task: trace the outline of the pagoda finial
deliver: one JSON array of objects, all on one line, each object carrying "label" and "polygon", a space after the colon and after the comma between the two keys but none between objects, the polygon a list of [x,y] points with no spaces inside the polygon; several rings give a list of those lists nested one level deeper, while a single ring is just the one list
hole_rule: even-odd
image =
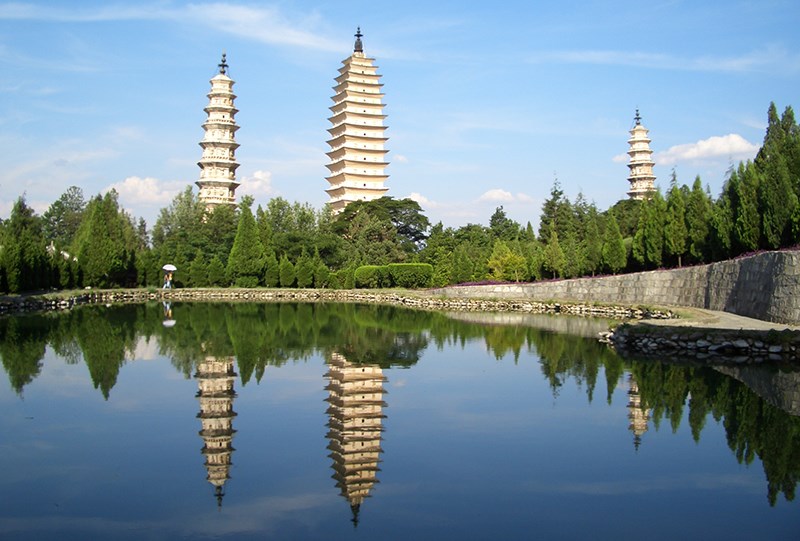
[{"label": "pagoda finial", "polygon": [[226,75],[225,74],[227,73],[228,65],[226,61],[226,54],[224,51],[222,54],[221,61],[218,65],[220,74]]},{"label": "pagoda finial", "polygon": [[363,45],[361,39],[363,35],[360,30],[360,26],[359,26],[355,35],[356,39],[354,47],[354,52],[363,53]]},{"label": "pagoda finial", "polygon": [[641,118],[638,107],[636,110],[635,121],[635,125],[641,125]]}]

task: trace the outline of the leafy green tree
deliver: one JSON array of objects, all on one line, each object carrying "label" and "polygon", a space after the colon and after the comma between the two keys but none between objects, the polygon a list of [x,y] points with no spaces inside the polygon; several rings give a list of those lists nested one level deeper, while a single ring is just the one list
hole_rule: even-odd
[{"label": "leafy green tree", "polygon": [[296,284],[298,288],[307,288],[313,286],[314,270],[312,259],[304,252],[303,252],[297,262],[296,267]]},{"label": "leafy green tree", "polygon": [[283,288],[290,288],[294,286],[296,281],[296,277],[295,266],[289,261],[288,257],[284,254],[281,259],[279,265],[280,286]]},{"label": "leafy green tree", "polygon": [[688,233],[686,225],[684,192],[677,186],[677,177],[673,169],[666,205],[667,210],[664,228],[664,250],[667,255],[677,259],[678,268],[682,266],[682,258],[687,250],[687,241]]},{"label": "leafy green tree", "polygon": [[503,206],[499,206],[490,218],[489,225],[489,230],[491,235],[494,239],[498,239],[506,241],[511,241],[516,240],[520,237],[521,231],[520,225],[515,221],[508,218]]},{"label": "leafy green tree", "polygon": [[610,212],[607,218],[602,249],[602,264],[615,275],[627,265],[627,255],[622,236],[614,213]]},{"label": "leafy green tree", "polygon": [[506,281],[506,280],[518,282],[527,278],[527,266],[524,256],[511,250],[507,242],[498,238],[494,244],[493,252],[488,261],[488,267],[494,279]]},{"label": "leafy green tree", "polygon": [[701,179],[697,176],[693,184],[687,201],[686,214],[686,220],[688,236],[688,253],[693,262],[706,262],[710,254],[710,235],[712,212],[712,202],[707,192],[703,190]]},{"label": "leafy green tree", "polygon": [[133,224],[120,208],[118,202],[118,195],[114,189],[102,196],[97,196],[90,201],[86,209],[86,218],[76,234],[73,251],[77,255],[82,271],[84,284],[99,287],[111,287],[135,283],[135,249],[137,242]]},{"label": "leafy green tree", "polygon": [[760,226],[761,219],[759,215],[757,195],[760,183],[759,176],[752,163],[748,161],[746,164],[740,163],[737,171],[733,172],[728,183],[729,197],[731,202],[733,218],[732,243],[735,253],[739,253],[751,251],[758,249],[761,231]]},{"label": "leafy green tree", "polygon": [[240,204],[240,216],[235,240],[228,260],[227,273],[235,285],[239,287],[256,287],[263,273],[265,258],[265,252],[260,240],[256,223],[250,208],[253,202],[252,197],[244,196]]},{"label": "leafy green tree", "polygon": [[209,262],[207,269],[207,282],[209,286],[217,287],[226,285],[230,283],[226,279],[226,274],[224,265],[218,256],[214,255]]},{"label": "leafy green tree", "polygon": [[443,287],[450,284],[453,272],[454,260],[454,256],[453,252],[448,250],[441,245],[436,251],[432,264],[433,268],[433,274],[431,282],[431,287]]},{"label": "leafy green tree", "polygon": [[583,235],[583,247],[585,272],[590,273],[593,277],[600,268],[602,261],[602,256],[603,240],[600,233],[600,218],[596,207],[593,202],[588,208]]},{"label": "leafy green tree", "polygon": [[467,247],[463,245],[458,245],[453,253],[453,261],[450,282],[454,284],[466,283],[474,280],[474,267],[472,258],[470,258]]},{"label": "leafy green tree", "polygon": [[266,257],[264,282],[266,286],[272,288],[279,287],[280,283],[280,277],[279,262],[273,250],[269,250]]},{"label": "leafy green tree", "polygon": [[82,190],[75,186],[70,186],[56,201],[52,203],[42,217],[43,221],[43,233],[47,242],[52,241],[59,250],[70,246],[83,218],[83,214],[86,206]]},{"label": "leafy green tree", "polygon": [[10,217],[3,225],[3,235],[0,241],[2,248],[0,255],[5,273],[5,280],[7,288],[10,292],[15,293],[47,287],[51,273],[52,260],[47,254],[42,233],[42,225],[41,218],[36,215],[32,208],[28,207],[23,196],[19,197],[12,208]]},{"label": "leafy green tree", "polygon": [[312,259],[312,264],[314,271],[314,288],[326,288],[329,284],[330,272],[327,266],[321,257],[318,249],[315,249],[314,255]]},{"label": "leafy green tree", "polygon": [[554,224],[551,224],[549,239],[544,249],[543,258],[543,268],[550,273],[554,278],[563,276],[564,268],[566,263],[564,254],[559,243],[558,233]]},{"label": "leafy green tree", "polygon": [[208,270],[202,253],[199,249],[195,254],[195,256],[189,267],[189,284],[193,287],[204,287],[208,286]]}]

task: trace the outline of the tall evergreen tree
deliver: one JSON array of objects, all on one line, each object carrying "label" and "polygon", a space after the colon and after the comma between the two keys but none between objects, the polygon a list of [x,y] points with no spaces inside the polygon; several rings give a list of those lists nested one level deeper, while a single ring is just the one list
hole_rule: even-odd
[{"label": "tall evergreen tree", "polygon": [[565,265],[566,263],[564,253],[559,243],[558,233],[555,224],[551,224],[549,237],[547,244],[544,249],[543,258],[543,268],[551,274],[555,278],[563,276]]},{"label": "tall evergreen tree", "polygon": [[602,249],[602,261],[605,268],[612,272],[612,274],[616,274],[626,266],[627,262],[627,255],[623,239],[614,213],[610,212],[607,217]]},{"label": "tall evergreen tree", "polygon": [[264,269],[265,251],[258,234],[258,229],[253,215],[250,208],[253,201],[252,197],[244,196],[239,206],[240,214],[236,237],[228,261],[227,272],[229,277],[237,287],[254,287],[258,285]]},{"label": "tall evergreen tree", "polygon": [[286,254],[284,254],[281,259],[279,264],[280,286],[283,288],[287,288],[294,287],[296,280],[295,266],[289,260]]},{"label": "tall evergreen tree", "polygon": [[759,175],[752,163],[749,161],[745,164],[740,162],[737,172],[731,176],[729,187],[733,218],[732,245],[735,254],[756,250],[759,245],[761,233],[757,194],[760,182]]},{"label": "tall evergreen tree", "polygon": [[314,270],[311,258],[304,252],[303,252],[298,260],[295,267],[296,273],[296,284],[298,288],[307,288],[313,286]]},{"label": "tall evergreen tree", "polygon": [[280,283],[280,277],[279,262],[274,251],[268,250],[265,262],[265,271],[264,282],[267,287],[274,288],[279,287]]},{"label": "tall evergreen tree", "polygon": [[703,189],[701,179],[697,175],[687,200],[686,218],[688,237],[688,253],[692,260],[699,263],[707,261],[709,254],[709,241],[712,204],[711,199]]},{"label": "tall evergreen tree", "polygon": [[677,184],[677,177],[673,169],[666,205],[667,210],[664,228],[664,250],[667,255],[677,259],[678,266],[682,267],[682,258],[687,249],[687,239],[688,235],[685,218],[685,207],[684,194]]}]

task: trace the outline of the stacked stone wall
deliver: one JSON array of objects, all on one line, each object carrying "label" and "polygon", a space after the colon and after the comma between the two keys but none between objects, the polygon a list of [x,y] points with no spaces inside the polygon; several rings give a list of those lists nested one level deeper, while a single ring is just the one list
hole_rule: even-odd
[{"label": "stacked stone wall", "polygon": [[772,322],[788,324],[800,324],[800,250],[778,252],[769,252],[713,264],[612,276],[541,282],[526,284],[503,284],[468,286],[454,286],[435,290],[430,293],[448,298],[523,299],[535,302],[546,302],[556,300],[560,302],[627,305],[682,306],[722,311]]}]

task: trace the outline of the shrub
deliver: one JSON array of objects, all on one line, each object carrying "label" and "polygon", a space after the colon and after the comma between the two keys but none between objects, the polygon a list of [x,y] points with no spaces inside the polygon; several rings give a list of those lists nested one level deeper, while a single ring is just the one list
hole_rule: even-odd
[{"label": "shrub", "polygon": [[433,268],[430,264],[424,263],[397,263],[387,265],[393,282],[397,287],[410,288],[420,288],[429,286],[433,273]]},{"label": "shrub", "polygon": [[354,273],[354,284],[356,288],[378,288],[382,286],[381,279],[381,266],[371,265],[364,265],[357,268]]}]

